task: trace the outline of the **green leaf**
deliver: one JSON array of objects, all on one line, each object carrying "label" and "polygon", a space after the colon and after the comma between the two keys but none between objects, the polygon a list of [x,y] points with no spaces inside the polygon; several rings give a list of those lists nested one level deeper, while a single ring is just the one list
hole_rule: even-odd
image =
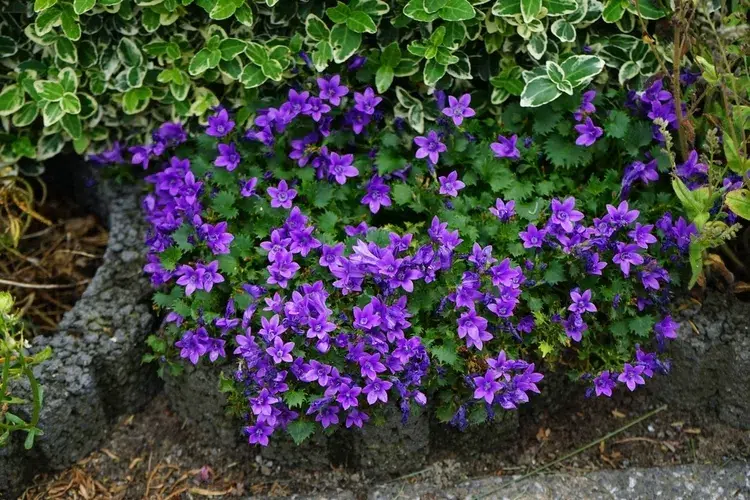
[{"label": "green leaf", "polygon": [[618,75],[618,81],[621,86],[625,86],[626,82],[638,76],[640,72],[640,68],[638,64],[632,61],[626,61],[620,68]]},{"label": "green leaf", "polygon": [[573,24],[564,19],[558,19],[552,24],[551,29],[552,33],[562,42],[571,42],[575,41],[576,37],[576,30]]},{"label": "green leaf", "polygon": [[263,84],[267,79],[263,72],[261,68],[252,64],[247,64],[244,68],[240,76],[240,82],[247,88],[254,88],[259,86]]},{"label": "green leaf", "polygon": [[527,47],[530,55],[535,59],[539,60],[546,52],[548,41],[546,34],[543,30],[542,32],[536,32],[532,34],[528,42]]},{"label": "green leaf", "polygon": [[62,28],[65,36],[71,40],[76,41],[80,39],[81,35],[81,29],[74,11],[73,10],[72,5],[67,4],[63,6],[63,10],[60,17]]},{"label": "green leaf", "polygon": [[266,47],[260,44],[253,42],[247,42],[246,54],[250,59],[254,63],[260,67],[264,63],[269,59],[268,54]]},{"label": "green leaf", "polygon": [[73,6],[74,12],[79,15],[84,13],[93,8],[96,4],[96,0],[73,0]]},{"label": "green leaf", "polygon": [[76,114],[65,114],[61,120],[61,124],[64,130],[74,139],[80,139],[83,133],[82,128],[80,117]]},{"label": "green leaf", "polygon": [[182,256],[182,250],[177,247],[169,247],[160,253],[159,257],[162,267],[168,271],[172,271],[175,270]]},{"label": "green leaf", "polygon": [[337,6],[326,9],[326,14],[333,22],[337,24],[341,24],[346,23],[348,19],[352,13],[350,8],[345,4],[341,2],[337,2]]},{"label": "green leaf", "polygon": [[461,21],[473,19],[475,16],[475,12],[474,8],[468,0],[448,0],[446,3],[438,12],[440,18],[446,21]]},{"label": "green leaf", "polygon": [[[547,10],[547,16],[560,16],[573,13],[579,8],[577,0],[544,0],[544,6]],[[582,2],[586,0],[578,0]]]},{"label": "green leaf", "polygon": [[379,67],[376,73],[375,78],[375,82],[378,93],[385,93],[391,85],[394,77],[394,71],[392,67],[383,65]]},{"label": "green leaf", "polygon": [[[21,128],[30,125],[37,117],[39,112],[39,108],[36,102],[31,101],[25,104],[13,114],[12,123],[15,127]],[[0,109],[1,109],[3,99],[0,93]],[[5,116],[2,111],[0,111],[0,116]]]},{"label": "green leaf", "polygon": [[318,72],[324,71],[328,66],[333,57],[333,49],[328,41],[319,41],[316,45],[312,53],[312,58],[313,64]]},{"label": "green leaf", "polygon": [[39,12],[47,9],[53,6],[57,3],[57,0],[35,0],[34,5],[34,10],[35,12]]},{"label": "green leaf", "polygon": [[644,19],[649,20],[655,20],[666,16],[666,11],[657,6],[654,0],[638,0],[637,4],[629,2],[625,3],[625,8],[631,13]]},{"label": "green leaf", "polygon": [[746,157],[738,150],[737,146],[732,138],[729,134],[724,134],[723,141],[725,155],[727,162],[727,166],[734,172],[741,176],[744,176],[750,168],[750,160]]},{"label": "green leaf", "polygon": [[725,201],[728,208],[737,215],[747,220],[750,220],[750,191],[747,189],[739,189],[727,193]]},{"label": "green leaf", "polygon": [[459,360],[456,350],[455,343],[449,342],[444,345],[432,346],[429,348],[430,354],[442,364],[452,366],[457,364]]},{"label": "green leaf", "polygon": [[211,10],[210,9],[209,16],[210,18],[216,20],[221,20],[226,19],[234,15],[235,11],[237,10],[238,4],[235,0],[216,0],[216,2]]},{"label": "green leaf", "polygon": [[227,61],[234,59],[235,57],[244,52],[246,48],[246,44],[244,41],[237,38],[228,38],[223,40],[222,40],[219,46],[219,51],[221,52],[221,56],[222,60]]},{"label": "green leaf", "polygon": [[625,11],[625,8],[627,4],[627,0],[608,0],[604,7],[602,14],[602,19],[607,23],[615,23],[621,19]]},{"label": "green leaf", "polygon": [[25,94],[22,88],[15,84],[4,87],[0,95],[0,116],[10,116],[22,107],[25,102]]},{"label": "green leaf", "polygon": [[392,191],[393,199],[397,205],[404,205],[408,204],[412,201],[413,197],[413,191],[408,184],[401,183],[393,186]]},{"label": "green leaf", "polygon": [[410,0],[404,8],[403,13],[405,16],[420,22],[431,22],[438,18],[438,13],[428,13],[424,8],[424,0]]},{"label": "green leaf", "polygon": [[194,55],[189,64],[188,71],[191,75],[196,76],[203,73],[209,69],[211,69],[217,66],[221,58],[221,52],[217,50],[211,50],[207,48],[204,48]]},{"label": "green leaf", "polygon": [[67,92],[75,92],[78,87],[78,78],[75,72],[72,68],[66,68],[61,70],[57,77],[59,82],[63,88]]},{"label": "green leaf", "polygon": [[253,23],[253,16],[251,8],[246,3],[242,2],[242,3],[235,13],[235,19],[244,25],[248,27],[252,27]]},{"label": "green leaf", "polygon": [[7,58],[12,56],[16,54],[18,50],[18,46],[16,42],[13,38],[6,36],[0,36],[0,58]]},{"label": "green leaf", "polygon": [[333,50],[334,61],[337,63],[342,63],[351,57],[357,50],[360,46],[362,38],[361,34],[351,30],[341,23],[332,28],[330,40]]},{"label": "green leaf", "polygon": [[521,0],[521,14],[523,19],[525,23],[529,23],[536,18],[541,11],[542,7],[542,0]]},{"label": "green leaf", "polygon": [[78,62],[78,54],[75,46],[72,41],[64,37],[58,37],[55,41],[55,50],[58,58],[63,61],[70,64],[74,64]]},{"label": "green leaf", "polygon": [[693,287],[702,273],[703,267],[703,245],[697,241],[691,241],[689,248],[689,260],[691,268],[691,277],[688,286],[689,289]]},{"label": "green leaf", "polygon": [[43,119],[45,127],[50,127],[59,121],[63,117],[64,113],[61,106],[59,102],[55,101],[48,101],[45,105],[42,111]]},{"label": "green leaf", "polygon": [[637,316],[628,322],[628,326],[631,332],[640,337],[647,338],[652,329],[655,322],[655,318],[650,315],[644,315],[642,316]]},{"label": "green leaf", "polygon": [[303,391],[296,391],[292,390],[284,393],[283,396],[285,402],[289,408],[294,408],[296,407],[301,408],[303,404],[307,401],[307,397]]},{"label": "green leaf", "polygon": [[63,86],[57,82],[41,80],[34,81],[34,88],[41,98],[50,101],[57,101],[61,100],[65,92]]},{"label": "green leaf", "polygon": [[620,139],[627,135],[630,123],[630,119],[628,114],[620,110],[611,111],[604,124],[604,128],[608,137]]},{"label": "green leaf", "polygon": [[521,15],[521,11],[520,0],[497,0],[493,6],[491,10],[492,14],[499,17],[512,17]]},{"label": "green leaf", "polygon": [[566,80],[571,84],[573,88],[577,88],[588,83],[604,69],[604,60],[597,56],[591,55],[576,55],[568,58],[560,64],[565,73]]},{"label": "green leaf", "polygon": [[401,61],[402,55],[398,42],[393,42],[383,49],[381,56],[380,61],[382,65],[390,66],[392,68],[396,68]]},{"label": "green leaf", "polygon": [[276,59],[270,59],[261,65],[261,69],[264,75],[272,80],[276,81],[280,81],[282,76],[283,70],[282,66]]},{"label": "green leaf", "polygon": [[548,76],[543,76],[532,79],[526,84],[521,95],[521,101],[520,103],[522,107],[538,107],[553,101],[559,97],[561,93],[553,81]]},{"label": "green leaf", "polygon": [[425,11],[429,13],[434,13],[441,9],[447,4],[448,0],[424,0],[423,5]]},{"label": "green leaf", "polygon": [[428,86],[435,86],[440,79],[445,75],[447,67],[439,63],[434,59],[430,59],[432,60],[427,61],[424,68],[423,75],[424,84]]},{"label": "green leaf", "polygon": [[139,113],[145,109],[149,104],[152,93],[151,89],[143,86],[142,88],[130,89],[123,95],[122,102],[123,111],[130,115]]},{"label": "green leaf", "polygon": [[371,17],[366,13],[362,11],[354,11],[346,21],[346,24],[349,29],[358,33],[376,33],[377,27]]},{"label": "green leaf", "polygon": [[556,85],[565,80],[565,75],[563,70],[558,64],[553,61],[547,61],[545,67],[547,74],[548,78]]},{"label": "green leaf", "polygon": [[135,67],[143,64],[143,57],[141,51],[132,39],[123,37],[118,44],[117,51],[120,61],[128,67]]},{"label": "green leaf", "polygon": [[305,29],[308,37],[316,41],[328,41],[330,37],[330,31],[325,22],[313,14],[308,14],[305,23]]},{"label": "green leaf", "polygon": [[557,261],[551,261],[544,273],[544,280],[549,284],[554,285],[561,282],[565,280],[566,275],[565,268],[561,262]]},{"label": "green leaf", "polygon": [[297,420],[290,423],[287,427],[288,432],[296,444],[299,445],[315,433],[316,427],[315,423],[299,420]]},{"label": "green leaf", "polygon": [[81,110],[81,103],[77,96],[70,92],[66,92],[60,102],[62,108],[65,113],[70,114],[77,115]]},{"label": "green leaf", "polygon": [[709,207],[705,206],[701,196],[699,194],[699,190],[691,191],[679,177],[674,176],[672,180],[672,186],[676,195],[682,204],[688,216],[691,221],[704,212],[708,212]]}]

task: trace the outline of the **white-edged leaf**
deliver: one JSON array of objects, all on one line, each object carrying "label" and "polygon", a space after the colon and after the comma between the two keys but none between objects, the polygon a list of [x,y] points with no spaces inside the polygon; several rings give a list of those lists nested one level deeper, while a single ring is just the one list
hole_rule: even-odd
[{"label": "white-edged leaf", "polygon": [[553,101],[559,97],[561,93],[553,81],[548,76],[542,76],[533,79],[526,84],[521,95],[520,105],[523,107],[538,107]]}]

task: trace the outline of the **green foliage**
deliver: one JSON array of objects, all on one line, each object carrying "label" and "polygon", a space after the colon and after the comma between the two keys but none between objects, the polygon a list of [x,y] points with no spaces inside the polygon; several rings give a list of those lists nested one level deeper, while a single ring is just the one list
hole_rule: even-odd
[{"label": "green foliage", "polygon": [[[49,347],[30,356],[26,350],[22,321],[13,312],[13,297],[6,292],[0,292],[0,362],[2,373],[0,380],[0,437],[0,449],[8,444],[11,433],[18,432],[25,432],[24,448],[28,450],[33,447],[34,439],[44,433],[38,426],[43,403],[43,388],[37,381],[32,371],[33,367],[47,360],[53,354]],[[11,392],[14,388],[18,388],[22,379],[28,385],[31,401],[20,397]]]},{"label": "green foliage", "polygon": [[[0,50],[6,77],[0,90],[0,117],[9,117],[6,133],[0,136],[0,165],[27,159],[47,160],[71,146],[79,155],[125,138],[145,140],[159,120],[169,117],[185,122],[202,122],[211,108],[220,102],[253,103],[259,86],[274,84],[308,70],[299,53],[306,52],[315,71],[342,71],[355,55],[367,56],[367,64],[350,77],[376,87],[379,92],[396,89],[397,111],[419,132],[436,115],[407,94],[428,87],[445,88],[459,82],[488,92],[493,105],[519,95],[524,106],[538,106],[586,85],[607,65],[624,80],[646,77],[656,71],[655,60],[638,37],[619,33],[635,31],[632,2],[616,0],[603,4],[594,0],[498,0],[493,3],[464,0],[358,0],[314,2],[243,0],[39,0],[32,2],[0,0]],[[656,20],[667,14],[655,3],[642,1],[643,18]],[[596,38],[596,54],[574,55],[587,40]],[[487,53],[481,62],[472,56]]]}]

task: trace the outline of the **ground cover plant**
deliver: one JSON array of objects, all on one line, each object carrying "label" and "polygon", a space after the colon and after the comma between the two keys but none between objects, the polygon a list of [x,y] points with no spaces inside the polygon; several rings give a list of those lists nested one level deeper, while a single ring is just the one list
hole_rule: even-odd
[{"label": "ground cover plant", "polygon": [[[299,443],[317,428],[359,427],[380,418],[385,404],[397,404],[406,419],[415,408],[430,405],[440,419],[460,427],[492,419],[495,412],[515,409],[540,388],[539,363],[565,371],[588,384],[592,395],[609,396],[619,386],[631,391],[670,366],[660,355],[678,327],[671,315],[672,287],[688,284],[690,247],[699,241],[697,227],[680,215],[680,201],[672,190],[672,178],[688,180],[699,167],[694,154],[678,165],[671,154],[672,96],[658,79],[640,93],[587,90],[536,110],[510,104],[504,109],[501,123],[472,103],[472,96],[437,93],[430,103],[438,117],[431,129],[415,133],[404,120],[387,115],[387,102],[370,87],[349,87],[338,74],[307,78],[280,99],[255,102],[253,126],[243,131],[228,108],[216,107],[202,135],[190,141],[180,125],[167,122],[154,137],[168,140],[130,148],[129,161],[149,168],[152,188],[143,205],[152,228],[147,241],[152,252],[146,269],[155,285],[165,288],[154,301],[168,312],[165,334],[149,340],[162,370],[179,371],[179,359],[195,364],[233,362],[234,376],[221,382],[235,414],[244,418],[249,442],[265,445],[276,431],[286,431]],[[124,163],[123,151],[113,150],[106,157]]]},{"label": "ground cover plant", "polygon": [[[167,118],[205,118],[219,102],[237,107],[254,99],[259,85],[279,84],[311,69],[324,72],[329,66],[344,64],[381,93],[398,85],[423,94],[432,88],[467,83],[487,94],[495,105],[522,94],[523,105],[536,106],[582,87],[608,65],[613,79],[638,84],[658,70],[657,59],[640,38],[637,15],[648,23],[666,17],[670,9],[656,0],[639,0],[638,4],[620,0],[471,1],[467,0],[364,0],[305,2],[290,0],[240,1],[234,0],[3,0],[0,4],[0,60],[4,74],[0,90],[0,111],[3,133],[0,137],[0,161],[5,164],[49,159],[69,148],[80,154],[101,149],[114,141],[143,140]],[[401,103],[401,110],[414,125],[422,122],[424,113],[419,100]],[[569,67],[563,62],[570,54],[588,54],[587,66]]]}]

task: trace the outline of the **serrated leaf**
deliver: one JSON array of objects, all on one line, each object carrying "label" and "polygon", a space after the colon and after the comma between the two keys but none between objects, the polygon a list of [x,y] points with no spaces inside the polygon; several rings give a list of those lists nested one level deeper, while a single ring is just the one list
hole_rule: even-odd
[{"label": "serrated leaf", "polygon": [[297,445],[302,443],[315,433],[316,427],[315,423],[299,420],[297,420],[290,423],[287,427],[287,431]]},{"label": "serrated leaf", "polygon": [[295,391],[291,390],[284,393],[283,397],[285,402],[289,408],[301,407],[306,402],[307,398],[303,391]]},{"label": "serrated leaf", "polygon": [[430,354],[442,364],[445,364],[451,366],[457,364],[458,360],[455,343],[451,342],[445,343],[447,344],[436,346],[432,346],[429,348]]},{"label": "serrated leaf", "polygon": [[183,254],[181,249],[177,247],[169,247],[159,254],[160,261],[163,268],[169,271],[174,271],[179,261]]},{"label": "serrated leaf", "polygon": [[604,128],[608,137],[620,139],[627,135],[630,124],[630,119],[628,114],[620,110],[612,110],[604,124]]},{"label": "serrated leaf", "polygon": [[405,205],[411,202],[413,198],[413,191],[411,187],[407,184],[400,183],[393,186],[392,190],[392,194],[393,198],[397,205]]},{"label": "serrated leaf", "polygon": [[561,282],[565,280],[566,273],[563,264],[558,261],[551,261],[548,266],[544,273],[544,280],[549,284],[554,285]]}]

